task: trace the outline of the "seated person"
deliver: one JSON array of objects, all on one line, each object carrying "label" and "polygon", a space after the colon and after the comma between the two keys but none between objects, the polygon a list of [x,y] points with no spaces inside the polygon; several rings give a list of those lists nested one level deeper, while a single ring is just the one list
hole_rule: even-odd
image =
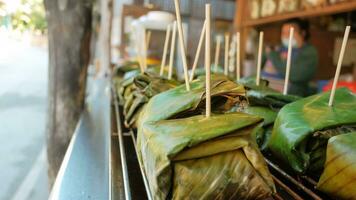
[{"label": "seated person", "polygon": [[306,96],[310,95],[311,91],[309,87],[309,82],[313,79],[316,72],[318,61],[318,55],[317,51],[315,47],[308,43],[309,35],[310,37],[309,28],[309,23],[300,19],[292,19],[287,21],[282,25],[281,32],[281,36],[282,46],[274,49],[267,47],[264,57],[264,67],[262,72],[262,76],[266,78],[270,77],[284,79],[285,76],[287,55],[289,39],[290,28],[293,27],[294,29],[294,36],[292,42],[291,71],[290,70],[289,86],[288,93],[293,95]]}]

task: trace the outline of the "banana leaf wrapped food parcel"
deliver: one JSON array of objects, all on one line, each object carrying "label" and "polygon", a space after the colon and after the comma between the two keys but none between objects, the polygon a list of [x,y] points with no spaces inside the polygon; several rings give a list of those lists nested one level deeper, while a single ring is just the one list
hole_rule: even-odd
[{"label": "banana leaf wrapped food parcel", "polygon": [[356,200],[356,136],[356,132],[351,132],[353,133],[344,134],[333,137],[329,139],[327,147],[326,160],[324,167],[324,170],[320,178],[318,184],[316,188],[328,194],[336,199],[343,199]]},{"label": "banana leaf wrapped food parcel", "polygon": [[244,85],[247,91],[247,96],[249,103],[248,107],[241,112],[243,112],[259,116],[263,118],[264,120],[263,128],[256,135],[256,141],[262,151],[267,150],[267,146],[270,136],[272,132],[273,125],[278,113],[279,109],[287,104],[295,101],[301,98],[293,95],[284,95],[281,93],[268,87],[269,82],[261,78],[259,87],[256,85],[256,81],[255,77],[247,77],[242,79],[238,82]]},{"label": "banana leaf wrapped food parcel", "polygon": [[258,149],[252,134],[260,128],[262,121],[261,117],[240,113],[232,113],[224,114],[224,112],[229,111],[231,107],[245,100],[245,91],[243,86],[230,81],[223,77],[213,76],[211,83],[212,105],[213,115],[207,119],[203,114],[205,106],[205,81],[201,78],[192,82],[190,91],[186,91],[184,84],[155,96],[147,103],[140,115],[138,123],[138,141],[137,146],[139,153],[139,158],[142,162],[149,182],[149,186],[154,199],[266,199],[275,191],[273,181],[262,156]]},{"label": "banana leaf wrapped food parcel", "polygon": [[256,105],[257,106],[264,106],[269,107],[273,109],[277,109],[277,110],[281,108],[287,104],[295,101],[299,99],[300,99],[300,97],[293,95],[284,95],[281,93],[269,87],[268,86],[269,82],[266,80],[261,79],[260,81],[260,85],[256,85],[256,79],[253,77],[248,77],[240,80],[239,83],[243,84],[246,87],[247,91],[247,96],[249,100],[249,104],[252,106]]},{"label": "banana leaf wrapped food parcel", "polygon": [[295,171],[299,173],[303,173],[312,172],[316,174],[321,172],[325,162],[326,146],[329,138],[356,130],[356,95],[345,88],[336,89],[334,103],[332,107],[328,106],[330,92],[322,93],[305,98],[289,104],[282,108],[278,114],[268,146],[274,155],[282,160],[286,164]]},{"label": "banana leaf wrapped food parcel", "polygon": [[157,94],[175,87],[179,84],[177,81],[172,80],[168,80],[164,78],[158,76],[153,73],[145,73],[143,74],[139,74],[133,77],[129,78],[125,80],[118,86],[117,91],[120,104],[123,106],[124,123],[126,127],[130,127],[135,128],[135,123],[141,109],[144,104],[147,103],[150,98]]}]

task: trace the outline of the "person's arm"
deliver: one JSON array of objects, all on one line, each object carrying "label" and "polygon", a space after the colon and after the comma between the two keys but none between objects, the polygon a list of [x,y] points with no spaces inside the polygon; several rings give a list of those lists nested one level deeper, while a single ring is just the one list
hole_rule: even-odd
[{"label": "person's arm", "polygon": [[[314,77],[318,60],[317,50],[313,47],[311,46],[306,48],[299,52],[299,54],[297,58],[293,59],[291,64],[290,79],[291,82],[305,82],[310,81]],[[274,66],[277,70],[280,73],[284,76],[285,75],[286,67],[286,60],[282,59],[281,58],[278,52],[271,52],[269,56],[269,58],[272,62]]]}]

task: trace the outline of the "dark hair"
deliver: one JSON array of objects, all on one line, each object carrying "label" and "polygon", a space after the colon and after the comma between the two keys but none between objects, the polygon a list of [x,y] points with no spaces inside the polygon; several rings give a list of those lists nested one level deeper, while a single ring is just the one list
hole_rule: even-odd
[{"label": "dark hair", "polygon": [[286,24],[294,24],[298,26],[303,36],[305,41],[309,40],[310,36],[310,28],[309,21],[300,19],[301,18],[293,18],[291,19],[290,19],[284,22],[283,25]]}]

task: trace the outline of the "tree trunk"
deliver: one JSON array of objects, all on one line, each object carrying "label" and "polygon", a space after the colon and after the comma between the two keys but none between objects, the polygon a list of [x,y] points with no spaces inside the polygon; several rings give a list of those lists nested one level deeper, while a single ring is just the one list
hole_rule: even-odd
[{"label": "tree trunk", "polygon": [[49,168],[48,171],[50,185],[52,186],[71,138],[74,131],[84,105],[86,78],[90,52],[90,43],[92,15],[92,0],[45,0],[46,16],[48,24],[49,56],[49,82],[47,128],[46,126],[47,138],[47,148]]}]

